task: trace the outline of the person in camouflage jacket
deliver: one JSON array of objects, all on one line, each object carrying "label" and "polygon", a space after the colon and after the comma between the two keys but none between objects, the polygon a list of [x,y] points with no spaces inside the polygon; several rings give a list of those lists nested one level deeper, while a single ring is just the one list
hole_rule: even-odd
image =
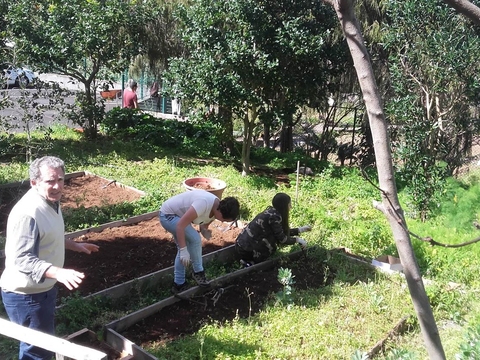
[{"label": "person in camouflage jacket", "polygon": [[276,252],[278,246],[287,245],[291,245],[297,243],[304,249],[307,244],[303,238],[297,237],[300,233],[311,230],[311,226],[308,225],[297,228],[290,228],[289,223],[289,212],[291,208],[291,200],[290,196],[284,193],[277,193],[272,200],[272,205],[254,218],[242,231],[236,239],[235,248],[238,256],[243,264],[247,266],[264,261],[269,257]]}]

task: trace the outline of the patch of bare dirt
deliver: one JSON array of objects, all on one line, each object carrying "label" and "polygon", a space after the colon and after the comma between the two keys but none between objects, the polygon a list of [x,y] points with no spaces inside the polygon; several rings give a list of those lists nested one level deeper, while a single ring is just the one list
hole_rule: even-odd
[{"label": "patch of bare dirt", "polygon": [[[115,181],[111,181],[101,177],[90,174],[82,176],[69,178],[65,182],[64,192],[61,202],[62,209],[73,209],[81,207],[87,208],[91,208],[95,206],[99,207],[138,200],[142,195],[142,191],[136,191]],[[14,186],[1,185],[0,190],[0,234],[5,234],[7,219],[12,208],[28,190],[30,186],[29,182],[25,182]]]},{"label": "patch of bare dirt", "polygon": [[95,206],[99,207],[126,202],[136,201],[142,196],[142,192],[134,190],[119,183],[114,180],[109,180],[93,175],[86,175],[81,177],[70,178],[65,183],[64,191],[61,202],[63,209],[70,208],[76,208],[81,207],[90,208]]},{"label": "patch of bare dirt", "polygon": [[[177,250],[172,236],[161,225],[157,216],[149,220],[130,225],[108,228],[99,233],[91,232],[73,240],[95,243],[100,247],[99,251],[90,255],[76,252],[67,251],[64,268],[71,268],[85,273],[85,278],[77,291],[83,296],[111,287],[150,273],[169,267],[173,265]],[[212,237],[208,241],[202,238],[203,254],[215,251],[233,244],[241,229],[234,227],[226,228],[228,224],[214,221],[210,227],[212,231]],[[68,296],[70,291],[62,286],[59,290],[59,297]]]}]

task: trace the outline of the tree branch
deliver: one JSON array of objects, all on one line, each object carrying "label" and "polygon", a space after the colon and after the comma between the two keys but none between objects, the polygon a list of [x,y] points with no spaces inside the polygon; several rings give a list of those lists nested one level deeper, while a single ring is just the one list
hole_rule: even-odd
[{"label": "tree branch", "polygon": [[446,244],[435,241],[434,239],[428,236],[426,237],[422,237],[412,232],[406,227],[404,222],[401,217],[394,208],[389,199],[386,192],[380,188],[370,180],[364,169],[360,167],[363,176],[367,181],[384,195],[390,205],[390,209],[387,210],[382,203],[374,200],[373,203],[373,207],[378,210],[385,214],[389,211],[395,217],[400,226],[412,236],[417,239],[428,243],[432,246],[439,246],[447,248],[458,248],[470,245],[476,243],[480,241],[480,237],[471,240],[463,243],[457,244]]},{"label": "tree branch", "polygon": [[475,24],[480,25],[480,8],[470,2],[466,0],[444,0],[445,4],[446,3],[463,15],[474,22]]}]

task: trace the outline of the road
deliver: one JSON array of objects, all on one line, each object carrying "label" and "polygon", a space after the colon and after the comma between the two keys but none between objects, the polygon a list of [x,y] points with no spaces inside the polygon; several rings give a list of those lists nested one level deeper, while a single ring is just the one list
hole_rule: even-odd
[{"label": "road", "polygon": [[[26,96],[22,95],[23,90],[16,88],[4,89],[0,90],[0,100],[5,96],[11,100],[13,106],[0,110],[0,129],[2,128],[1,124],[4,120],[11,127],[10,132],[24,132],[27,125],[24,120],[25,116],[25,112],[20,105],[22,98]],[[47,82],[52,81],[58,83],[63,88],[75,92],[83,89],[83,85],[71,80],[69,77],[55,74],[41,74],[37,77],[43,81]],[[42,125],[47,126],[58,124],[63,124],[74,127],[78,126],[59,116],[58,111],[49,110],[43,113],[43,124],[40,124],[36,121],[31,121],[30,129],[35,129]],[[107,100],[105,103],[106,112],[121,105],[121,99]],[[65,104],[70,105],[74,104],[75,96],[71,95],[64,98]],[[47,97],[36,99],[35,102],[39,104],[48,104],[49,100]],[[36,113],[32,106],[27,115],[34,116]],[[32,94],[37,90],[33,89],[25,89],[28,93]],[[114,84],[119,86],[121,89],[121,84]]]},{"label": "road", "polygon": [[[9,132],[22,132],[26,131],[25,114],[20,104],[23,96],[22,89],[14,88],[0,90],[0,101],[5,95],[12,101],[13,106],[4,109],[0,109],[0,131],[5,130],[1,123],[7,122],[11,128]],[[83,85],[64,75],[52,74],[41,74],[36,76],[41,80],[47,82],[56,82],[63,88],[75,92],[83,90]],[[58,111],[46,111],[43,115],[43,123],[39,124],[33,120],[29,126],[32,131],[40,126],[49,126],[57,124],[63,124],[73,127],[78,127],[78,125],[74,124],[59,116]],[[149,100],[148,95],[143,98],[139,98],[139,105],[142,110],[158,118],[167,119],[180,119],[175,115],[161,113],[155,110]],[[109,111],[115,107],[122,107],[122,98],[111,100],[105,100],[105,110]],[[74,104],[75,96],[71,95],[64,98],[64,103],[70,105]],[[48,104],[49,98],[40,98],[34,101],[40,104]],[[144,88],[137,91],[140,95],[149,94],[148,89]],[[113,89],[122,89],[122,83],[113,83]],[[30,117],[36,114],[33,108],[29,112]],[[33,93],[35,89],[26,89],[27,92]],[[99,92],[96,97],[100,99]]]}]

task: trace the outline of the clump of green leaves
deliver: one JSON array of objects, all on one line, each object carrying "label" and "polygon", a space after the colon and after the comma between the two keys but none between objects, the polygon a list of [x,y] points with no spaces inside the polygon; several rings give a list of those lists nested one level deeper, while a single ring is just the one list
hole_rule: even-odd
[{"label": "clump of green leaves", "polygon": [[222,147],[220,130],[220,125],[209,122],[196,122],[169,120],[159,120],[152,115],[143,113],[135,109],[115,108],[108,112],[104,120],[101,125],[101,129],[107,136],[116,138],[117,140],[132,141],[142,146],[152,149],[158,147],[167,148],[172,148],[185,154],[191,154],[197,156],[217,156],[222,155]]},{"label": "clump of green leaves", "polygon": [[112,306],[109,299],[105,297],[97,297],[90,299],[86,299],[75,293],[75,294],[61,300],[61,306],[57,311],[56,317],[57,327],[57,333],[62,334],[69,334],[86,327],[91,327],[92,323],[91,320],[96,319],[103,318],[105,309]]},{"label": "clump of green leaves", "polygon": [[352,355],[351,360],[367,360],[369,359],[368,354],[359,350],[358,350]]},{"label": "clump of green leaves", "polygon": [[465,343],[461,344],[459,350],[460,352],[456,354],[455,359],[458,360],[467,360],[476,359],[480,358],[480,325],[477,326],[468,330]]},{"label": "clump of green leaves", "polygon": [[278,302],[282,304],[291,304],[293,300],[292,301],[293,286],[291,285],[295,284],[294,276],[291,269],[287,268],[278,268],[278,275],[277,279],[283,287],[281,291],[276,294]]}]

